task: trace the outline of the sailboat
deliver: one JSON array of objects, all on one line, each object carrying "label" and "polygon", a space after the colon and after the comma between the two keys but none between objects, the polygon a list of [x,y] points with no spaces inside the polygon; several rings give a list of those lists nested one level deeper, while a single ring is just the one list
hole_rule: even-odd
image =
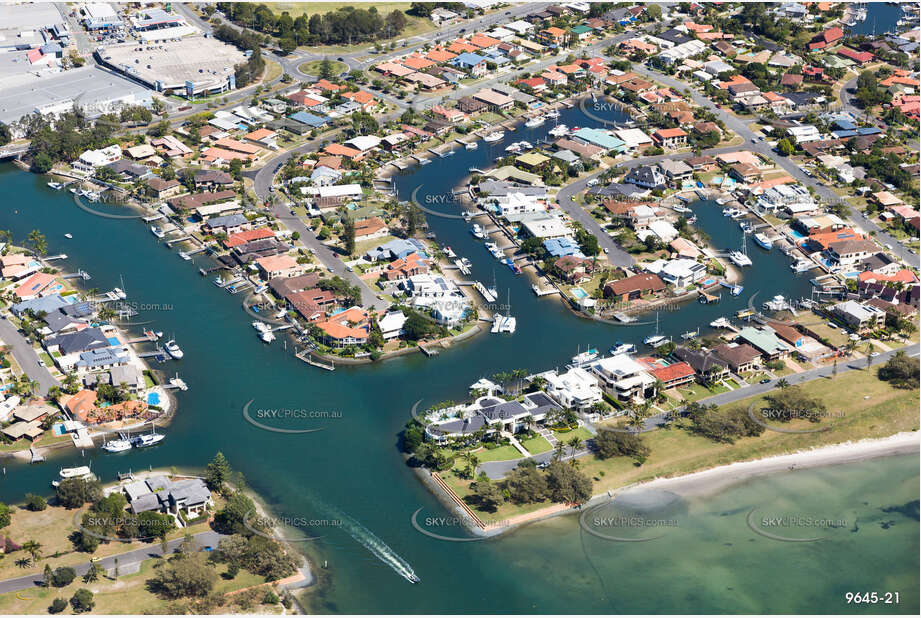
[{"label": "sailboat", "polygon": [[132,442],[123,434],[119,434],[119,438],[107,441],[102,447],[105,451],[113,453],[123,452],[132,449]]},{"label": "sailboat", "polygon": [[491,331],[493,333],[515,333],[517,326],[517,322],[516,318],[510,315],[510,290],[508,293],[507,307],[509,314],[504,316],[499,313],[494,314],[493,325]]},{"label": "sailboat", "polygon": [[155,445],[165,438],[164,434],[160,434],[155,431],[155,426],[152,425],[150,434],[142,434],[131,439],[131,443],[134,448],[143,448]]},{"label": "sailboat", "polygon": [[740,267],[748,266],[752,266],[752,260],[747,256],[746,241],[745,243],[746,234],[743,232],[741,251],[731,251],[729,254],[729,259],[736,265]]},{"label": "sailboat", "polygon": [[656,311],[656,328],[655,333],[644,338],[643,343],[651,346],[655,346],[665,340],[667,338],[663,335],[659,334],[659,315]]},{"label": "sailboat", "polygon": [[495,270],[493,270],[493,283],[491,287],[487,289],[488,292],[494,299],[498,297],[496,279]]}]

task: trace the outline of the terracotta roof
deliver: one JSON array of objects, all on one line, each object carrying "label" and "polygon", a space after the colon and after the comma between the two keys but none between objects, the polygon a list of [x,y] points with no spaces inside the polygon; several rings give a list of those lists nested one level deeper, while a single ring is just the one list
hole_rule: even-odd
[{"label": "terracotta roof", "polygon": [[652,369],[650,373],[655,377],[664,383],[667,383],[677,379],[693,376],[695,373],[693,368],[687,363],[682,361],[671,364],[665,367],[660,367]]}]

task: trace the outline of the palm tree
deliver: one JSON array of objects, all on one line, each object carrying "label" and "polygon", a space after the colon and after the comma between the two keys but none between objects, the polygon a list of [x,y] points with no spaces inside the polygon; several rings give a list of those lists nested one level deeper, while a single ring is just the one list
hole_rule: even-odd
[{"label": "palm tree", "polygon": [[866,365],[868,370],[870,369],[872,361],[872,356],[875,352],[876,348],[872,343],[868,343],[867,348]]},{"label": "palm tree", "polygon": [[31,559],[36,561],[41,558],[42,554],[42,544],[37,542],[33,540],[29,540],[24,543],[21,547],[22,550],[28,553],[31,557]]},{"label": "palm tree", "polygon": [[571,448],[571,456],[574,457],[576,452],[583,444],[583,440],[577,436],[572,437],[566,444]]},{"label": "palm tree", "polygon": [[833,365],[833,369],[832,373],[834,377],[836,377],[838,373],[838,360],[837,355],[834,359]]},{"label": "palm tree", "polygon": [[47,241],[42,233],[37,229],[33,229],[28,236],[28,242],[36,252],[42,255],[46,254],[47,250]]},{"label": "palm tree", "polygon": [[553,460],[558,462],[562,457],[565,446],[563,442],[558,442],[554,449]]},{"label": "palm tree", "polygon": [[784,378],[781,378],[777,383],[777,387],[783,390],[790,386],[789,382]]}]

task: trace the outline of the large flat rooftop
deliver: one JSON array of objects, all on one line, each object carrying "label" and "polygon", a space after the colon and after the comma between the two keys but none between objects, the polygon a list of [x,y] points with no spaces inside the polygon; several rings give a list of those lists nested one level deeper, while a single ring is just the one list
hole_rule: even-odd
[{"label": "large flat rooftop", "polygon": [[65,104],[69,101],[92,108],[100,104],[122,98],[147,99],[150,95],[149,90],[129,79],[94,66],[87,66],[81,68],[37,77],[31,76],[28,81],[0,89],[0,121],[10,123],[41,108],[61,104]]},{"label": "large flat rooftop", "polygon": [[194,36],[156,44],[128,44],[105,47],[99,50],[100,57],[106,62],[153,86],[159,81],[164,88],[183,89],[186,81],[193,81],[196,92],[217,87],[224,83],[233,72],[236,65],[245,62],[246,58],[242,52],[233,46],[209,37]]},{"label": "large flat rooftop", "polygon": [[0,3],[0,32],[7,30],[23,31],[28,30],[36,30],[46,27],[50,27],[65,20],[54,3]]}]

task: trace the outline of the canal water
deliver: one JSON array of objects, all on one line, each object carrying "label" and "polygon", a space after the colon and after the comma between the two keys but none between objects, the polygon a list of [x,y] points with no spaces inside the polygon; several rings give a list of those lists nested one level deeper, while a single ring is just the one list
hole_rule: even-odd
[{"label": "canal water", "polygon": [[866,19],[858,23],[853,27],[848,29],[851,34],[858,35],[877,35],[896,30],[898,21],[903,17],[903,13],[898,3],[892,2],[870,2],[865,5],[867,8],[867,15]]},{"label": "canal water", "polygon": [[[535,298],[525,277],[514,275],[474,241],[464,220],[428,217],[438,240],[473,260],[473,276],[486,282],[495,276],[502,298],[508,291],[519,328],[514,335],[482,335],[431,358],[414,355],[329,373],[304,365],[278,342],[268,347],[257,338],[238,296],[231,296],[200,276],[196,266],[159,244],[141,221],[100,218],[76,207],[70,195],[47,189],[45,179],[6,165],[0,167],[0,229],[9,229],[20,242],[36,227],[47,235],[50,253],[68,253],[67,269],[83,268],[94,276],[89,285],[105,290],[123,284],[131,300],[146,307],[136,319],[148,320],[183,346],[185,357],[162,366],[165,372],[178,372],[191,387],[178,395],[179,411],[159,447],[116,455],[66,450],[33,467],[8,460],[0,484],[0,500],[20,502],[26,492],[46,492],[59,467],[88,464],[103,481],[114,481],[117,473],[154,467],[200,468],[220,449],[276,514],[316,540],[308,548],[332,583],[305,596],[316,611],[347,613],[575,612],[608,613],[707,611],[718,612],[848,612],[844,592],[902,589],[902,606],[872,607],[872,611],[918,610],[917,575],[917,458],[893,458],[753,481],[711,497],[677,502],[678,523],[665,539],[641,543],[614,543],[585,533],[574,517],[557,518],[488,541],[452,543],[422,535],[411,525],[412,514],[421,508],[420,518],[446,516],[446,511],[406,466],[397,446],[399,433],[416,401],[426,404],[465,397],[467,386],[482,376],[515,368],[538,370],[561,365],[587,344],[605,350],[617,340],[640,343],[652,326],[616,327],[575,317],[556,300]],[[660,331],[673,337],[745,306],[749,295],[758,291],[757,302],[778,292],[793,298],[809,293],[807,278],[792,275],[783,256],[749,247],[755,265],[744,273],[745,294],[711,306],[689,305],[684,311],[661,314]],[[847,507],[849,516],[872,519],[857,532],[813,543],[779,543],[746,530],[743,509],[778,507],[831,517]],[[402,200],[420,185],[419,197],[448,193],[473,167],[486,168],[511,140],[536,141],[551,127],[547,126],[511,133],[497,147],[459,152],[394,179]],[[737,247],[742,233],[714,204],[695,204],[700,224],[718,246]],[[577,109],[565,111],[561,120],[571,126],[598,126]],[[301,434],[271,432],[245,420],[243,410],[249,401],[249,417],[270,428],[322,430]],[[456,527],[439,529],[444,536],[464,536]],[[884,525],[877,521],[880,508],[891,508]],[[406,578],[411,572],[422,580],[414,586]]]}]

